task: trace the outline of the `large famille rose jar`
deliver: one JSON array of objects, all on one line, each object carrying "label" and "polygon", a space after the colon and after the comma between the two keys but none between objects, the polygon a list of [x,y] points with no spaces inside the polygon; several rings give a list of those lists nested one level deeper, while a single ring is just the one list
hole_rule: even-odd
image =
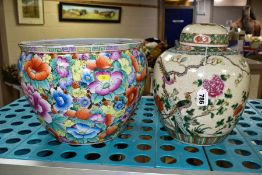
[{"label": "large famille rose jar", "polygon": [[19,73],[21,80],[21,85],[24,93],[38,116],[39,119],[49,132],[55,136],[57,140],[73,144],[92,144],[106,141],[116,137],[123,130],[126,123],[136,107],[136,105],[141,96],[144,85],[144,81],[146,74],[146,59],[141,48],[141,42],[137,40],[127,39],[65,39],[63,40],[48,40],[28,42],[23,42],[19,44],[22,52],[19,61]]},{"label": "large famille rose jar", "polygon": [[210,145],[215,144],[223,140],[232,131],[245,107],[245,105],[249,92],[250,70],[245,58],[233,51],[227,48],[228,42],[228,35],[226,29],[222,26],[214,24],[193,24],[185,27],[182,32],[180,38],[180,46],[176,48],[172,48],[163,53],[157,60],[154,70],[154,81],[153,79],[155,101],[161,116],[161,121],[173,137],[180,141],[200,145]]}]

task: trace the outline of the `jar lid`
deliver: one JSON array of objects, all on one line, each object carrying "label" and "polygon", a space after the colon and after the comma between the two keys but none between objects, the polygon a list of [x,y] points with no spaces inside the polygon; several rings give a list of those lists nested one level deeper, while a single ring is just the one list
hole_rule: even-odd
[{"label": "jar lid", "polygon": [[60,39],[48,40],[30,41],[26,41],[19,43],[19,45],[21,49],[21,51],[37,53],[83,53],[92,52],[111,51],[126,50],[130,49],[137,48],[141,45],[142,41],[142,40],[137,39],[119,38],[72,38],[70,39]]},{"label": "jar lid", "polygon": [[228,40],[229,38],[227,30],[224,26],[210,23],[202,23],[200,24],[191,24],[184,27],[180,36],[180,43],[181,45],[192,46],[214,47],[227,47],[229,42]]}]

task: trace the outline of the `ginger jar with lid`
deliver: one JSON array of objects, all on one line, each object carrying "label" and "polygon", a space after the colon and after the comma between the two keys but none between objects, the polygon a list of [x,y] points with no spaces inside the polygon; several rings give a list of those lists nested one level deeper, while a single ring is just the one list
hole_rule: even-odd
[{"label": "ginger jar with lid", "polygon": [[249,92],[250,70],[245,58],[236,52],[228,48],[228,34],[226,29],[222,26],[214,24],[193,24],[185,27],[180,36],[180,46],[165,51],[157,60],[154,70],[154,78],[153,82],[154,92],[154,98],[160,114],[161,121],[171,135],[173,137],[180,141],[193,144],[202,145],[210,145],[215,144],[223,140],[233,129],[238,121],[240,116],[244,109]]}]

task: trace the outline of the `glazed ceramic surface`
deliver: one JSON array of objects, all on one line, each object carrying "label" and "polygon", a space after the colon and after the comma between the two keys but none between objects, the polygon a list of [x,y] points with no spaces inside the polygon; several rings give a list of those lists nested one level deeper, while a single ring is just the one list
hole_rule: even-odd
[{"label": "glazed ceramic surface", "polygon": [[[245,106],[249,91],[250,72],[248,64],[242,56],[235,52],[227,48],[228,40],[227,30],[224,27],[213,24],[196,24],[186,26],[183,30],[180,37],[180,46],[177,48],[172,48],[165,52],[158,58],[154,71],[154,97],[160,113],[162,121],[171,135],[180,141],[190,143],[202,145],[209,145],[217,143],[224,139],[232,130],[236,124]],[[205,95],[206,105],[201,104],[203,102],[199,95]]]},{"label": "glazed ceramic surface", "polygon": [[128,39],[66,39],[64,40],[51,40],[27,42],[20,43],[20,47],[22,52],[19,61],[19,72],[23,91],[33,108],[42,124],[60,141],[66,142],[72,144],[90,144],[102,142],[116,137],[123,129],[127,120],[135,109],[137,102],[140,98],[143,89],[146,72],[146,59],[141,49],[141,45],[140,41]]}]

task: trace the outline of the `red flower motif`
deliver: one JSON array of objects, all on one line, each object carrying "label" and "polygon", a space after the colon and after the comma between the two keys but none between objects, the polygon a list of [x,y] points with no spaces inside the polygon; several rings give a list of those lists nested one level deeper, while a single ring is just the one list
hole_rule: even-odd
[{"label": "red flower motif", "polygon": [[204,80],[203,82],[203,86],[208,92],[209,97],[214,97],[218,96],[222,94],[224,89],[224,84],[223,82],[218,75],[214,75],[212,79],[210,80]]},{"label": "red flower motif", "polygon": [[243,111],[244,106],[245,105],[241,104],[237,106],[233,114],[233,117],[238,117],[241,112]]},{"label": "red flower motif", "polygon": [[41,81],[46,79],[49,75],[51,73],[51,69],[48,64],[44,63],[40,58],[34,57],[33,56],[32,60],[26,62],[25,66],[25,70],[30,78],[33,80]]},{"label": "red flower motif", "polygon": [[133,104],[136,99],[137,99],[138,93],[138,88],[136,87],[130,87],[130,88],[126,90],[126,96],[128,99],[126,106],[128,107]]},{"label": "red flower motif", "polygon": [[161,112],[164,108],[164,106],[162,102],[161,103],[161,98],[157,95],[155,99],[156,105]]}]

